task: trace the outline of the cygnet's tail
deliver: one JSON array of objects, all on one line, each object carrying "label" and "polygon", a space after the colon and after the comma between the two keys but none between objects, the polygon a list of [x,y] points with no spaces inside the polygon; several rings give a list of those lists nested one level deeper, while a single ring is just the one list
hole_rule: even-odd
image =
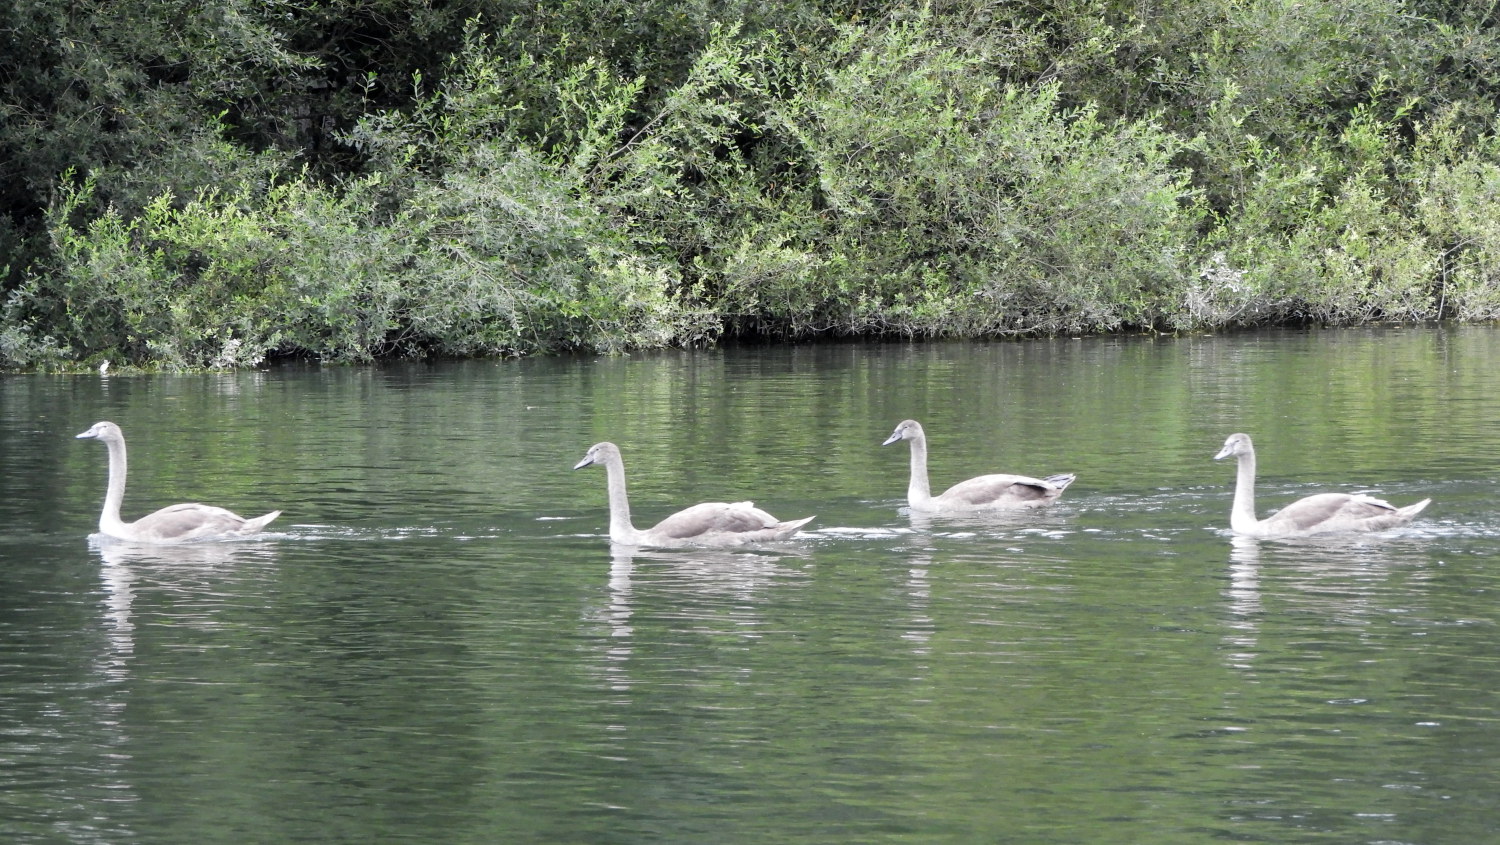
[{"label": "cygnet's tail", "polygon": [[1065,473],[1046,477],[1042,480],[1057,488],[1059,494],[1077,479],[1076,474],[1070,473]]},{"label": "cygnet's tail", "polygon": [[1402,524],[1412,519],[1429,505],[1433,501],[1429,498],[1404,507],[1398,508],[1396,512],[1400,515]]},{"label": "cygnet's tail", "polygon": [[237,533],[242,534],[251,534],[260,532],[264,527],[281,515],[282,511],[276,510],[255,518],[246,520]]},{"label": "cygnet's tail", "polygon": [[781,522],[777,524],[774,535],[776,539],[785,539],[791,537],[803,526],[815,518],[815,515],[800,519]]}]

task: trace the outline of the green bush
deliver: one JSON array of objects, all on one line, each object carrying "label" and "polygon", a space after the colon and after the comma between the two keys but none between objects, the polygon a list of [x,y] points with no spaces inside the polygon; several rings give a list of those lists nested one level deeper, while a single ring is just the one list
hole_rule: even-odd
[{"label": "green bush", "polygon": [[1492,134],[1479,139],[1470,138],[1459,128],[1452,114],[1442,116],[1419,137],[1414,158],[1418,222],[1432,245],[1437,266],[1438,314],[1471,321],[1500,319],[1500,139]]},{"label": "green bush", "polygon": [[1500,31],[1481,8],[1355,0],[1315,4],[1199,0],[1179,8],[1041,1],[1020,8],[970,0],[880,6],[848,2],[628,4],[615,0],[573,0],[555,7],[467,0],[438,9],[401,0],[334,2],[288,16],[291,5],[106,4],[27,0],[0,10],[0,193],[4,307],[0,317],[0,367],[27,368],[127,365],[181,369],[245,366],[286,354],[343,362],[407,355],[518,355],[568,349],[619,350],[708,342],[722,336],[886,334],[963,337],[1129,330],[1189,330],[1265,322],[1500,318],[1500,152],[1491,90]]},{"label": "green bush", "polygon": [[[815,84],[778,110],[778,124],[798,139],[816,195],[807,205],[818,210],[820,254],[837,258],[820,263],[800,300],[789,300],[801,313],[774,314],[794,325],[826,325],[841,331],[890,330],[913,335],[962,335],[1096,331],[1155,324],[1191,269],[1186,246],[1200,218],[1185,172],[1172,163],[1180,143],[1150,123],[1103,122],[1092,108],[1064,109],[1057,85],[1023,87],[1007,84],[988,70],[990,57],[935,40],[925,17],[884,27],[850,28]],[[766,296],[747,304],[761,308]]]}]

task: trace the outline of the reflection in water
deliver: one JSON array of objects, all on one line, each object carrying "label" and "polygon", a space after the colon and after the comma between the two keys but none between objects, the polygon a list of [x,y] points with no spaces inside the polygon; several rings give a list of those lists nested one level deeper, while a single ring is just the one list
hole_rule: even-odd
[{"label": "reflection in water", "polygon": [[[930,643],[936,627],[932,614],[932,579],[934,527],[951,524],[944,520],[934,519],[930,515],[911,512],[912,529],[901,535],[904,540],[903,546],[908,550],[904,565],[906,576],[903,584],[906,597],[905,604],[909,612],[908,622],[901,634],[902,639],[911,644],[911,654],[925,657],[931,653]],[[924,675],[930,668],[924,663],[920,667]],[[961,523],[973,517],[957,517]]]},{"label": "reflection in water", "polygon": [[1229,624],[1230,632],[1226,634],[1225,641],[1229,647],[1227,659],[1231,668],[1250,669],[1256,653],[1260,617],[1262,609],[1259,575],[1260,561],[1260,540],[1236,535],[1231,538],[1230,567],[1230,583],[1226,591],[1231,614]]},{"label": "reflection in water", "polygon": [[[122,669],[135,649],[133,612],[136,598],[141,586],[171,593],[212,595],[220,588],[218,583],[227,573],[232,580],[243,580],[234,576],[236,566],[252,561],[268,561],[275,557],[275,544],[263,541],[241,542],[209,542],[174,545],[159,545],[135,543],[95,534],[90,536],[89,545],[101,558],[100,576],[105,588],[105,622],[113,653],[110,663]],[[213,613],[210,605],[204,615]]]},{"label": "reflection in water", "polygon": [[[198,598],[219,594],[226,576],[233,581],[244,580],[235,568],[248,562],[274,560],[276,544],[263,541],[241,542],[208,542],[166,546],[128,542],[96,534],[89,537],[89,545],[101,558],[100,576],[105,588],[105,625],[111,647],[111,654],[106,662],[114,668],[106,672],[125,673],[129,658],[135,651],[134,605],[142,588]],[[198,618],[189,617],[189,621],[207,624],[218,603],[210,602]],[[195,602],[176,602],[179,607],[192,607]]]},{"label": "reflection in water", "polygon": [[609,592],[609,603],[606,615],[613,637],[628,637],[633,633],[629,623],[632,614],[631,603],[631,578],[634,566],[633,555],[617,546],[612,550],[610,574],[608,586]]},{"label": "reflection in water", "polygon": [[[124,768],[132,757],[130,750],[132,736],[125,717],[130,694],[130,663],[135,652],[135,625],[132,619],[135,591],[136,574],[130,566],[111,564],[106,553],[106,565],[99,568],[104,587],[104,625],[107,647],[94,657],[94,671],[102,681],[102,693],[96,701],[96,721],[103,743],[111,749],[111,754],[101,755],[98,776],[115,794],[138,801],[134,785]],[[102,543],[114,542],[101,536],[97,545],[93,537],[90,544],[103,552]]]},{"label": "reflection in water", "polygon": [[1231,538],[1230,569],[1231,583],[1226,592],[1236,621],[1230,624],[1241,631],[1254,631],[1264,615],[1261,600],[1264,576],[1274,572],[1276,594],[1287,604],[1278,614],[1293,610],[1307,611],[1325,622],[1364,625],[1388,612],[1389,581],[1397,572],[1408,586],[1427,577],[1420,569],[1414,570],[1402,564],[1416,559],[1429,541],[1418,533],[1403,532],[1316,537],[1291,541],[1266,541],[1237,536]]},{"label": "reflection in water", "polygon": [[934,514],[903,509],[909,518],[912,530],[931,533],[963,533],[993,534],[1009,531],[1024,531],[1030,533],[1044,533],[1059,536],[1072,529],[1071,522],[1072,513],[1066,505],[1058,504],[1043,508],[998,510],[984,513]]},{"label": "reflection in water", "polygon": [[610,629],[610,639],[603,649],[603,674],[609,688],[618,691],[629,690],[632,686],[628,671],[628,664],[633,652],[631,618],[633,614],[632,599],[632,578],[634,567],[633,556],[627,551],[621,551],[629,547],[614,546],[612,553],[608,589],[608,602],[604,614],[604,620]]},{"label": "reflection in water", "polygon": [[1386,554],[1387,538],[1372,536],[1340,544],[1331,538],[1275,549],[1272,559],[1289,587],[1287,593],[1291,606],[1317,614],[1329,623],[1367,625],[1382,613],[1382,606],[1387,600],[1385,582],[1393,559]]},{"label": "reflection in water", "polygon": [[[102,567],[100,572],[105,588],[105,625],[114,655],[108,664],[116,671],[122,671],[128,658],[134,651],[134,625],[131,620],[134,591],[135,572],[126,564],[113,564]],[[106,669],[106,674],[110,674],[112,670]]]},{"label": "reflection in water", "polygon": [[686,590],[697,596],[714,596],[750,603],[776,580],[799,575],[795,569],[782,565],[783,560],[810,557],[811,553],[801,548],[742,550],[714,549],[668,550],[616,545],[612,547],[612,577],[623,559],[631,562],[631,573],[637,563],[651,564],[651,582],[675,591]]},{"label": "reflection in water", "polygon": [[[99,575],[103,586],[102,626],[106,645],[92,658],[93,670],[99,681],[99,695],[94,699],[92,723],[98,732],[93,741],[110,750],[94,758],[96,782],[109,793],[113,802],[134,802],[142,799],[129,767],[137,755],[137,740],[126,713],[136,683],[131,666],[137,657],[137,602],[152,591],[191,592],[213,584],[212,573],[226,571],[235,562],[271,554],[267,543],[204,543],[175,546],[144,545],[93,534],[88,544],[100,557]],[[130,837],[118,830],[115,835]]]},{"label": "reflection in water", "polygon": [[[587,622],[600,625],[607,635],[592,637],[594,672],[607,696],[612,715],[606,720],[603,740],[612,755],[624,760],[639,724],[639,701],[661,695],[682,685],[697,686],[687,678],[704,679],[722,671],[747,671],[741,663],[725,664],[696,650],[707,639],[723,633],[741,640],[763,636],[766,595],[773,584],[801,573],[783,563],[788,554],[722,549],[664,550],[612,544],[606,590],[598,609],[584,614]],[[675,679],[666,686],[651,682],[668,665]],[[713,650],[717,658],[745,652]],[[663,662],[663,655],[674,655],[673,661]]]},{"label": "reflection in water", "polygon": [[157,564],[176,567],[181,573],[199,572],[253,558],[266,559],[274,550],[274,544],[260,541],[214,541],[168,545],[137,543],[95,534],[89,537],[89,546],[98,552],[103,563],[110,566],[135,564],[150,568]]},{"label": "reflection in water", "polygon": [[799,575],[798,571],[782,564],[783,558],[807,555],[791,550],[780,552],[710,549],[680,550],[650,549],[612,543],[606,601],[598,612],[589,615],[592,620],[608,627],[609,639],[602,641],[602,673],[611,689],[625,690],[633,686],[626,669],[635,647],[637,604],[645,599],[641,594],[643,587],[654,601],[668,601],[674,594],[704,605],[695,613],[688,602],[674,606],[673,614],[697,624],[729,614],[740,632],[750,632],[759,628],[757,599],[773,582]]},{"label": "reflection in water", "polygon": [[930,641],[935,628],[935,622],[931,615],[932,590],[930,577],[931,553],[919,552],[913,554],[907,566],[906,588],[911,615],[907,628],[901,637],[912,644],[912,653],[918,655],[927,655],[930,651]]}]

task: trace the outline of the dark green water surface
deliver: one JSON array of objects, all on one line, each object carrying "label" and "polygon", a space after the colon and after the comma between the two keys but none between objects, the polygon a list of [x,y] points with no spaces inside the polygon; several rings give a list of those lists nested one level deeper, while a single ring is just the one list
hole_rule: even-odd
[{"label": "dark green water surface", "polygon": [[[286,368],[225,376],[0,376],[0,841],[11,843],[1301,843],[1484,843],[1500,836],[1500,329],[1389,328],[1170,339],[1083,339],[994,344],[844,345],[359,369]],[[622,446],[638,526],[697,501],[750,499],[784,519],[818,514],[805,538],[768,549],[727,552],[611,550],[602,471],[569,469],[594,441]],[[1436,500],[1415,525],[1386,535],[1312,544],[1237,542],[1226,533],[1234,468],[1210,459],[1232,431],[1251,432],[1260,451],[1260,514],[1319,490],[1373,491],[1397,503]],[[131,445],[127,519],[176,501],[208,501],[248,515],[285,510],[263,541],[155,549],[90,541],[105,488],[105,450],[73,436],[101,418],[121,424]],[[927,425],[935,488],[984,472],[1080,475],[1058,507],[1015,519],[914,520],[905,509],[907,447],[879,444],[905,416]]]}]

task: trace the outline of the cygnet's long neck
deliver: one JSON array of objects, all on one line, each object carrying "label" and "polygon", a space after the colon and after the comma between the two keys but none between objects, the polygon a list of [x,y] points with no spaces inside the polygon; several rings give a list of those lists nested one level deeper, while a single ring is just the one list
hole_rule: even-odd
[{"label": "cygnet's long neck", "polygon": [[108,487],[99,522],[100,533],[120,536],[125,527],[120,515],[126,483],[127,466],[126,447],[123,439],[108,436],[104,441],[108,451]]},{"label": "cygnet's long neck", "polygon": [[1253,447],[1248,447],[1237,455],[1237,474],[1236,485],[1231,512],[1231,528],[1238,533],[1247,534],[1255,534],[1259,522],[1255,510],[1255,495],[1256,459]]},{"label": "cygnet's long neck", "polygon": [[927,462],[927,444],[924,432],[918,432],[910,441],[910,477],[908,491],[909,504],[915,508],[927,504],[931,499]]},{"label": "cygnet's long neck", "polygon": [[628,544],[634,543],[638,533],[632,523],[628,499],[623,461],[619,454],[610,454],[605,463],[610,514],[610,537],[613,542]]}]

